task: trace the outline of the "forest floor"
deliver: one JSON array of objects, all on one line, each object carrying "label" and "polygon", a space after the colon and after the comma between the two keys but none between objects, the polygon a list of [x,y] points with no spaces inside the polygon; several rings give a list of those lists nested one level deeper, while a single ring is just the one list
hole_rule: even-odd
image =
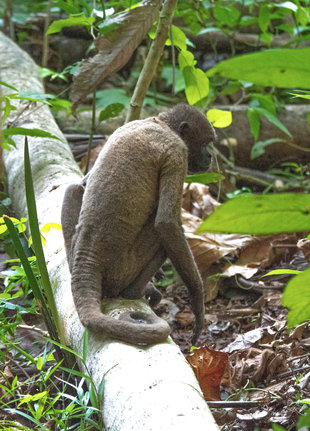
[{"label": "forest floor", "polygon": [[[287,311],[281,304],[282,293],[290,276],[279,275],[260,278],[269,271],[278,268],[302,270],[310,265],[297,243],[302,236],[291,235],[269,236],[257,238],[231,236],[194,238],[189,241],[200,262],[200,269],[207,269],[207,274],[226,273],[225,277],[209,278],[206,283],[206,292],[210,300],[206,304],[205,325],[197,344],[199,348],[197,352],[202,362],[198,377],[204,393],[208,393],[209,405],[216,420],[222,431],[243,430],[276,431],[301,429],[302,421],[297,424],[303,414],[310,412],[306,408],[310,398],[310,326],[309,321],[288,331],[286,321]],[[187,290],[177,278],[168,263],[165,268],[166,278],[158,283],[164,297],[156,309],[157,314],[167,320],[172,328],[172,337],[187,357],[190,353],[190,341],[194,322],[189,303]],[[36,319],[23,313],[24,327],[17,329],[13,336],[20,341],[20,347],[34,357],[42,354],[43,338],[38,332]],[[18,379],[26,382],[29,376],[35,376],[38,370],[33,364],[23,369],[13,360],[5,362],[0,383],[0,397],[10,406],[10,394],[4,394],[1,386],[14,379],[13,369],[18,375]],[[31,388],[26,384],[22,386],[22,394],[33,393],[35,382],[30,379]],[[226,272],[233,267],[238,268],[232,277]],[[198,220],[196,213],[193,220],[184,222],[189,226]],[[210,261],[210,255],[215,242],[216,252]],[[4,254],[0,256],[0,263],[9,257]],[[0,422],[7,417],[0,412]],[[6,265],[1,264],[1,271],[6,270]],[[227,364],[222,378],[223,364]],[[208,292],[209,288],[213,291],[211,297]],[[203,213],[206,208],[199,208]],[[200,259],[205,254],[207,259]]]}]

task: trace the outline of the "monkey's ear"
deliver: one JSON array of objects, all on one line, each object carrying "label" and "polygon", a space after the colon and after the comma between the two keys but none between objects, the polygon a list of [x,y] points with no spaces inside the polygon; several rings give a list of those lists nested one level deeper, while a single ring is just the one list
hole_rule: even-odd
[{"label": "monkey's ear", "polygon": [[190,127],[188,123],[189,122],[184,121],[182,122],[181,122],[179,127],[180,135],[183,138],[185,138],[189,131],[190,131]]}]

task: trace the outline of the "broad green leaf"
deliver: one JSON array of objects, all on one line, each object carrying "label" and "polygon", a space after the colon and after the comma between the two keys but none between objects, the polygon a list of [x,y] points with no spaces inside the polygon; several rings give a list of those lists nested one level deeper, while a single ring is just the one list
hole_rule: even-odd
[{"label": "broad green leaf", "polygon": [[263,277],[274,275],[296,275],[301,273],[302,272],[298,270],[282,269],[276,269],[278,270],[273,270],[262,276]]},{"label": "broad green leaf", "polygon": [[263,33],[265,33],[269,25],[270,21],[270,17],[269,8],[267,4],[265,4],[260,7],[259,12],[258,23],[260,28]]},{"label": "broad green leaf", "polygon": [[[174,94],[176,94],[181,91],[185,91],[185,84],[183,75],[181,71],[178,67],[175,67],[174,73],[175,75],[175,83]],[[168,86],[172,85],[173,81],[173,69],[171,66],[167,66],[163,68],[162,74],[162,78],[166,80],[166,85]]]},{"label": "broad green leaf", "polygon": [[237,9],[232,6],[226,6],[228,7],[220,6],[214,6],[213,11],[214,17],[218,20],[220,24],[225,25],[232,27],[236,25],[240,17],[240,13]]},{"label": "broad green leaf", "polygon": [[121,111],[125,108],[124,104],[118,103],[112,103],[103,110],[100,113],[99,117],[99,121],[103,121],[108,119],[109,118],[113,118],[119,115]]},{"label": "broad green leaf", "polygon": [[173,25],[172,26],[171,30],[172,34],[172,38],[174,46],[175,46],[182,50],[186,50],[187,48],[186,40],[186,36],[185,34],[180,28]]},{"label": "broad green leaf", "polygon": [[271,138],[264,141],[259,141],[254,144],[251,150],[251,158],[252,160],[264,154],[265,150],[266,147],[274,143],[279,143],[279,142],[283,143],[287,142],[285,140],[276,138]]},{"label": "broad green leaf", "polygon": [[207,119],[212,123],[214,127],[220,128],[224,128],[229,126],[231,124],[232,120],[232,114],[230,111],[226,111],[217,109],[209,109],[207,113]]},{"label": "broad green leaf", "polygon": [[116,103],[124,105],[126,107],[128,107],[130,102],[130,97],[127,95],[125,90],[120,88],[114,88],[110,89],[100,90],[96,92],[96,106],[99,108],[105,108],[111,105],[111,100],[113,100],[114,104]]},{"label": "broad green leaf", "polygon": [[250,234],[254,235],[263,234],[273,234],[285,232],[301,232],[310,230],[310,195],[290,193],[286,194],[257,195],[251,194],[240,196],[226,202],[219,207],[202,223],[196,232],[208,232],[231,233]]},{"label": "broad green leaf", "polygon": [[240,80],[253,83],[264,86],[285,87],[296,87],[309,89],[310,83],[310,48],[304,48],[300,49],[273,49],[255,53],[238,56],[220,63],[207,72],[208,76],[213,76],[216,72],[227,78]]},{"label": "broad green leaf", "polygon": [[251,108],[249,108],[247,113],[250,125],[251,131],[253,135],[255,140],[257,140],[259,135],[260,127],[260,119],[258,114],[255,109]]},{"label": "broad green leaf", "polygon": [[303,7],[298,7],[297,11],[295,14],[297,21],[303,26],[305,26],[309,24],[310,14],[309,16],[309,11],[307,8]]},{"label": "broad green leaf", "polygon": [[56,139],[61,141],[61,139],[55,135],[40,129],[33,128],[33,129],[24,128],[20,127],[15,127],[17,128],[8,128],[3,130],[2,132],[4,137],[15,135],[19,135],[35,137],[39,137]]},{"label": "broad green leaf", "polygon": [[192,67],[185,67],[182,71],[184,77],[185,85],[185,92],[188,103],[191,105],[197,104],[201,100],[207,96],[209,92],[209,81],[205,73],[200,69]]},{"label": "broad green leaf", "polygon": [[178,62],[181,70],[182,72],[185,67],[193,67],[195,66],[197,62],[195,59],[193,54],[189,51],[181,51],[178,55]]},{"label": "broad green leaf", "polygon": [[90,28],[95,21],[95,17],[86,17],[85,14],[82,14],[78,16],[73,16],[73,15],[66,19],[56,20],[58,21],[53,21],[49,27],[46,33],[47,35],[60,32],[64,27],[80,26],[84,26],[88,28]]},{"label": "broad green leaf", "polygon": [[289,312],[287,317],[287,321],[288,327],[292,327],[304,322],[310,318],[310,269],[307,269],[300,274],[291,279],[288,283],[286,287],[282,296],[282,302],[283,306],[289,308]]},{"label": "broad green leaf", "polygon": [[189,183],[196,182],[204,184],[214,183],[224,179],[226,178],[221,174],[219,173],[201,173],[203,174],[187,175],[184,182]]}]

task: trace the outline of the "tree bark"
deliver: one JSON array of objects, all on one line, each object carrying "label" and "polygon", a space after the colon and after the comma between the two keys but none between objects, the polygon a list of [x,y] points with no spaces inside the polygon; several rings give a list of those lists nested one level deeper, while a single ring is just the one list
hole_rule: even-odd
[{"label": "tree bark", "polygon": [[[214,431],[218,428],[203,398],[197,382],[190,367],[177,346],[171,341],[149,347],[138,347],[95,336],[90,332],[86,362],[87,368],[97,389],[104,376],[105,382],[104,398],[101,411],[105,428],[110,431],[161,431],[178,431],[192,429],[206,429]],[[16,109],[5,125],[42,129],[57,135],[62,141],[54,139],[28,138],[39,220],[40,225],[50,222],[60,222],[60,210],[65,189],[68,184],[80,181],[82,175],[74,161],[69,148],[61,132],[58,128],[49,110],[44,104],[16,103]],[[46,235],[47,242],[45,253],[50,278],[53,287],[64,339],[67,345],[82,355],[84,329],[79,320],[73,302],[70,286],[70,276],[66,260],[61,232],[53,231]],[[0,80],[14,86],[19,90],[43,93],[43,89],[36,66],[29,56],[0,32]],[[4,150],[4,161],[7,172],[9,194],[12,200],[12,205],[17,217],[26,216],[26,205],[24,185],[23,152],[24,136],[13,136],[16,147],[9,151]],[[128,301],[112,300],[104,302],[107,312],[114,313],[128,305]],[[150,310],[143,301],[131,301],[134,307]],[[2,86],[3,92],[13,92]]]}]

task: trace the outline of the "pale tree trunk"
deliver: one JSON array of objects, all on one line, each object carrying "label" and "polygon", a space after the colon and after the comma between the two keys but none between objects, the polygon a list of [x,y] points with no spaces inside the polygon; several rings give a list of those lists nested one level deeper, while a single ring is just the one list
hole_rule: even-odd
[{"label": "pale tree trunk", "polygon": [[[138,347],[90,335],[86,362],[88,370],[97,389],[104,375],[105,385],[102,415],[106,429],[110,431],[157,431],[161,430],[178,431],[193,429],[214,431],[218,428],[203,398],[197,382],[190,367],[177,346],[171,341],[149,347]],[[61,138],[63,142],[53,139],[29,138],[30,155],[37,203],[39,221],[41,225],[50,222],[60,223],[60,210],[65,189],[68,184],[80,181],[82,175],[72,157],[70,150],[47,107],[40,105],[32,106],[23,101],[5,125],[42,129],[50,132]],[[66,260],[61,232],[54,231],[47,234],[47,244],[45,251],[49,274],[54,291],[62,333],[61,337],[66,344],[81,354],[84,329],[79,320],[73,302],[70,286],[70,276]],[[43,88],[38,75],[37,67],[26,53],[21,50],[10,40],[0,33],[0,80],[14,86],[20,91],[43,92]],[[13,137],[16,145],[10,152],[4,150],[4,161],[7,172],[9,193],[16,216],[26,216],[26,208],[23,166],[23,136]],[[107,303],[108,312],[116,312],[124,307],[122,300],[114,300]],[[142,301],[134,301],[134,306],[150,311],[147,305]],[[2,87],[3,92],[10,92],[6,88]]]}]

